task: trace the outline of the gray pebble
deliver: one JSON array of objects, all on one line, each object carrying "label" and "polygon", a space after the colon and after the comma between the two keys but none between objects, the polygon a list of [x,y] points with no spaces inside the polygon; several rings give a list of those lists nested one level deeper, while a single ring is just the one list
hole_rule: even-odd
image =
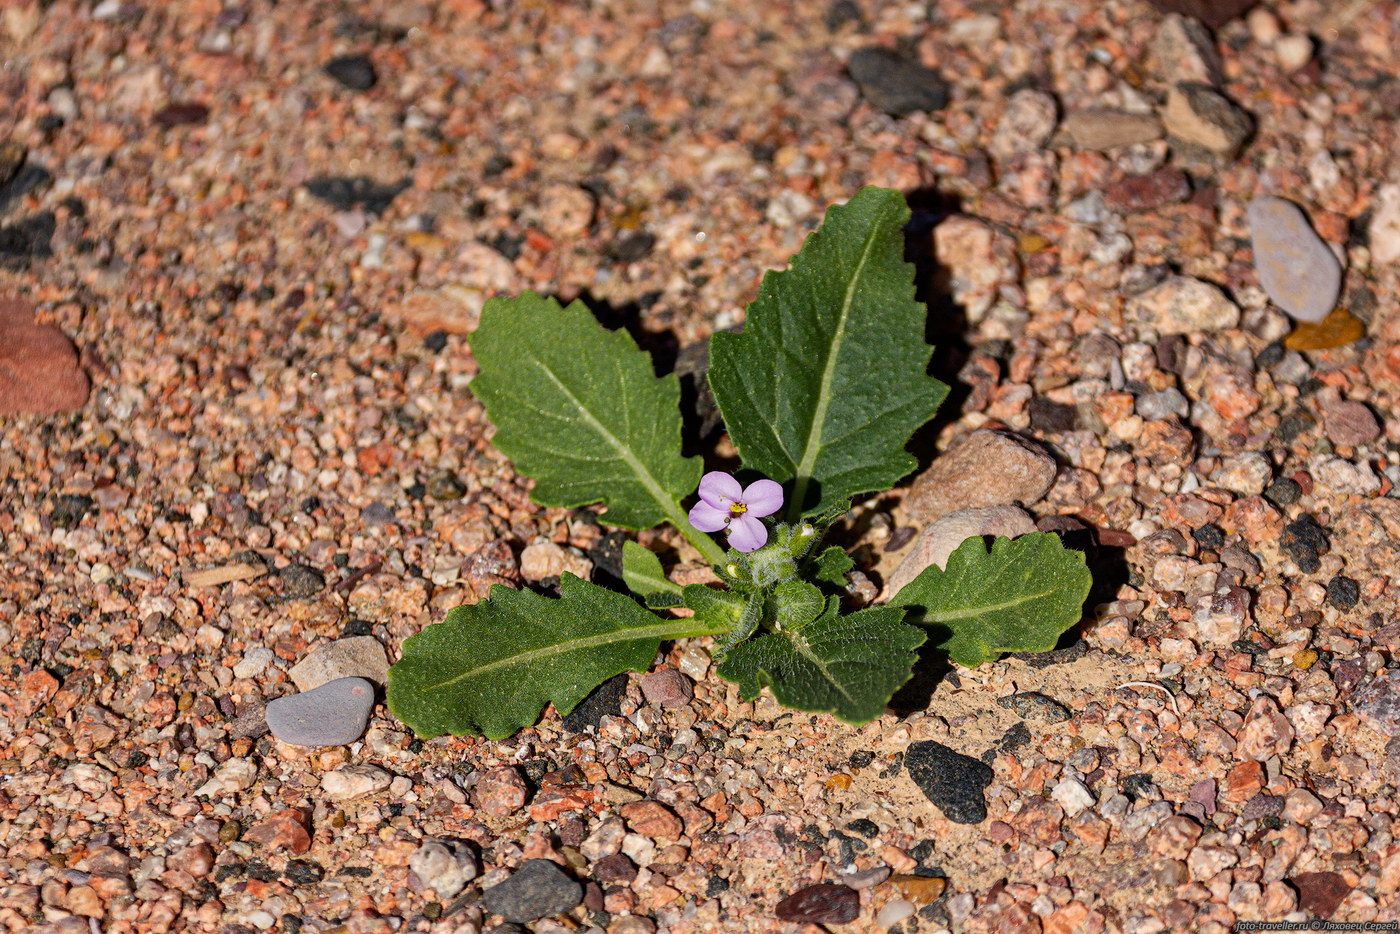
[{"label": "gray pebble", "polygon": [[583,899],[583,886],[552,861],[545,859],[533,859],[525,862],[505,881],[484,890],[483,895],[487,910],[512,922],[528,922],[560,914],[575,907]]},{"label": "gray pebble", "polygon": [[440,899],[452,899],[477,875],[476,857],[466,844],[448,840],[431,840],[422,844],[409,860],[409,867],[423,885],[434,890]]},{"label": "gray pebble", "polygon": [[349,677],[328,682],[310,691],[276,699],[268,703],[265,712],[267,726],[279,741],[293,745],[315,747],[346,745],[358,739],[363,733],[375,701],[374,685],[363,678]]},{"label": "gray pebble", "polygon": [[1298,321],[1317,322],[1325,318],[1336,305],[1342,283],[1342,268],[1335,254],[1313,230],[1306,215],[1296,204],[1277,197],[1261,197],[1253,200],[1247,209],[1253,242],[1254,260],[1260,283],[1273,302]]},{"label": "gray pebble", "polygon": [[1185,418],[1189,411],[1189,402],[1181,392],[1173,387],[1159,392],[1148,393],[1138,397],[1136,401],[1136,411],[1139,416],[1148,421],[1162,420],[1173,414]]}]

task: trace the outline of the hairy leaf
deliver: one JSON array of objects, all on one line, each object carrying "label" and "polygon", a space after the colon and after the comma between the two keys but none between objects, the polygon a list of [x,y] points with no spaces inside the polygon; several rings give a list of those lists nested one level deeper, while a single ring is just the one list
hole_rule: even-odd
[{"label": "hairy leaf", "polygon": [[1015,539],[995,538],[990,553],[981,537],[969,538],[948,557],[945,571],[931,565],[897,594],[889,605],[909,608],[908,622],[930,627],[934,644],[961,665],[973,667],[1009,651],[1050,651],[1060,636],[1080,620],[1082,607],[1091,586],[1091,576],[1081,553],[1067,549],[1053,533],[1032,533]]},{"label": "hairy leaf", "polygon": [[656,554],[633,541],[625,541],[622,550],[624,583],[635,595],[648,599],[649,605],[655,605],[649,598],[655,595],[664,595],[671,599],[670,605],[675,605],[674,598],[681,596],[682,589],[666,577]]},{"label": "hairy leaf", "polygon": [[402,659],[389,671],[388,704],[391,712],[424,739],[444,734],[481,735],[500,740],[535,722],[546,704],[551,703],[564,716],[602,682],[624,671],[644,671],[649,667],[662,640],[727,631],[727,627],[708,628],[698,619],[662,620],[625,597],[565,573],[558,600],[497,585],[486,602],[455,608],[443,623],[431,625],[404,642]]},{"label": "hairy leaf", "polygon": [[847,574],[854,569],[854,560],[839,546],[832,545],[825,549],[816,559],[814,576],[816,580],[838,587],[845,587],[847,583]]},{"label": "hairy leaf", "polygon": [[792,481],[787,517],[818,514],[855,495],[889,489],[917,465],[904,446],[915,431],[935,413],[948,388],[925,373],[933,350],[924,340],[926,308],[915,300],[914,268],[903,260],[903,226],[910,215],[900,192],[867,187],[843,206],[831,207],[821,228],[810,236],[787,270],[768,273],[748,311],[744,334],[718,333],[712,336],[709,382],[744,465],[782,483]]},{"label": "hairy leaf", "polygon": [[695,491],[702,471],[699,459],[682,457],[678,378],[653,376],[651,360],[625,331],[606,331],[580,301],[561,308],[556,300],[527,292],[517,298],[489,300],[470,344],[481,370],[471,387],[497,429],[493,443],[512,459],[518,471],[536,480],[532,498],[541,505],[572,507],[602,502],[608,506],[607,523],[629,529],[647,529],[667,520],[688,529],[679,501]]},{"label": "hairy leaf", "polygon": [[880,607],[862,610],[848,616],[839,616],[839,599],[831,597],[818,617],[800,625],[764,634],[732,649],[715,670],[723,677],[738,684],[743,699],[754,700],[765,685],[771,688],[776,699],[784,705],[805,711],[831,713],[847,723],[862,724],[881,715],[890,696],[910,678],[916,656],[914,651],[927,638],[919,628],[902,623],[903,608]]}]

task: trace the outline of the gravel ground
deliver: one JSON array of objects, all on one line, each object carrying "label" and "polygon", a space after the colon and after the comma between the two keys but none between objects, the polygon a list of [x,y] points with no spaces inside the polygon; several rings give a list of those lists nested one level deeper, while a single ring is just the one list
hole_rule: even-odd
[{"label": "gravel ground", "polygon": [[[908,3],[544,2],[13,2],[0,10],[0,297],[0,849],[0,921],[9,931],[454,932],[818,931],[817,921],[860,931],[1228,931],[1237,920],[1386,921],[1400,917],[1400,847],[1394,835],[1400,756],[1396,537],[1400,532],[1400,314],[1398,7],[1384,0],[1275,2],[1211,30],[1138,0]],[[591,511],[541,510],[489,440],[467,339],[485,297],[528,289],[587,300],[610,325],[628,325],[668,365],[682,347],[739,322],[763,270],[783,264],[830,205],[870,183],[905,190],[915,211],[909,235],[953,397],[918,445],[926,462],[980,428],[1011,430],[1045,445],[1059,465],[1049,491],[1014,490],[996,457],[966,466],[1092,555],[1099,581],[1081,637],[1051,655],[1010,658],[906,691],[894,712],[861,729],[739,698],[709,670],[704,641],[668,648],[659,681],[619,678],[580,710],[500,743],[447,738],[419,743],[377,704],[361,741],[319,750],[278,743],[262,721],[265,704],[346,674],[377,682],[403,639],[495,584],[547,586],[560,571],[607,567],[614,544]],[[933,510],[919,484],[861,505],[843,533],[864,571],[851,601],[872,600]],[[1251,199],[1287,198],[1306,214],[1282,245],[1251,239]],[[364,640],[297,669],[320,644]]]}]

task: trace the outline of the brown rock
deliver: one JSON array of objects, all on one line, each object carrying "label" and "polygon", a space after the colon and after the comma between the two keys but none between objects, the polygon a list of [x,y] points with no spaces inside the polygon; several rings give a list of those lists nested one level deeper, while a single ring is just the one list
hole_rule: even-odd
[{"label": "brown rock", "polygon": [[1163,136],[1163,127],[1156,115],[1132,113],[1103,109],[1086,109],[1070,113],[1062,123],[1062,128],[1079,149],[1100,151],[1155,141]]},{"label": "brown rock", "polygon": [[391,311],[392,315],[399,318],[411,333],[421,337],[437,332],[462,335],[472,333],[476,328],[487,296],[480,290],[461,285],[452,284],[431,290],[418,290],[409,294]]},{"label": "brown rock", "polygon": [[65,902],[66,909],[74,914],[84,917],[99,919],[103,917],[104,911],[102,903],[95,890],[87,884],[73,887],[68,893]]},{"label": "brown rock", "polygon": [[1289,880],[1298,891],[1298,908],[1311,915],[1324,919],[1330,918],[1353,888],[1339,873],[1325,871],[1304,873],[1294,876]]},{"label": "brown rock", "polygon": [[1228,99],[1207,85],[1195,82],[1184,82],[1172,87],[1163,112],[1163,121],[1169,135],[1179,141],[1202,147],[1225,158],[1234,158],[1250,135],[1253,127],[1250,117]]},{"label": "brown rock", "polygon": [[278,811],[249,828],[242,836],[242,840],[260,845],[270,850],[285,850],[294,855],[302,855],[310,849],[311,840],[305,824],[307,818],[305,812],[299,809],[288,808]]},{"label": "brown rock", "polygon": [[0,416],[30,413],[47,414],[79,410],[85,403],[90,389],[88,377],[80,367],[77,353],[71,342],[55,327],[34,323],[32,305],[22,300],[11,298],[0,298]]},{"label": "brown rock", "polygon": [[1152,173],[1128,176],[1109,186],[1104,192],[1106,204],[1112,209],[1122,212],[1137,212],[1187,200],[1191,194],[1190,182],[1184,173],[1177,169],[1165,167]]},{"label": "brown rock", "polygon": [[169,857],[167,863],[169,868],[183,871],[196,878],[206,876],[213,870],[214,862],[214,854],[211,847],[206,843],[201,842],[190,846]]},{"label": "brown rock", "polygon": [[648,702],[663,707],[683,707],[693,699],[694,693],[690,680],[682,673],[673,669],[666,669],[650,675],[642,680],[641,689]]},{"label": "brown rock", "polygon": [[810,924],[846,924],[856,919],[860,912],[859,894],[847,886],[832,884],[818,884],[805,887],[781,900],[775,908],[775,913],[780,920]]},{"label": "brown rock", "polygon": [[623,805],[619,812],[631,830],[652,839],[674,839],[680,837],[683,831],[683,822],[673,813],[658,801],[644,800]]},{"label": "brown rock", "polygon": [[991,430],[978,430],[963,442],[937,459],[912,482],[904,507],[912,517],[926,524],[956,510],[1018,503],[1028,505],[1040,501],[1053,484],[1057,470],[1054,458],[1038,445],[1011,433]]},{"label": "brown rock", "polygon": [[1212,28],[1217,28],[1242,15],[1256,4],[1259,0],[1151,0],[1152,5],[1166,13],[1175,13],[1201,20]]},{"label": "brown rock", "polygon": [[1337,400],[1322,403],[1327,438],[1335,444],[1354,447],[1374,442],[1381,435],[1381,427],[1372,411],[1363,403],[1346,400]]},{"label": "brown rock", "polygon": [[918,905],[929,904],[941,897],[946,888],[946,880],[942,878],[913,875],[894,875],[889,878],[889,884],[893,885],[902,897]]},{"label": "brown rock", "polygon": [[476,784],[472,790],[472,798],[474,806],[488,815],[495,817],[502,817],[512,814],[524,806],[528,796],[528,788],[523,778],[514,767],[502,767],[487,772]]}]

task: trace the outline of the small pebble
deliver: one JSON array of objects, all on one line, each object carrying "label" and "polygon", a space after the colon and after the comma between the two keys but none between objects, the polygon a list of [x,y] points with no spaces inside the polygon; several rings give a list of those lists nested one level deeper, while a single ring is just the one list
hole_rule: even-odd
[{"label": "small pebble", "polygon": [[930,740],[910,744],[903,763],[911,778],[929,800],[951,821],[964,824],[980,823],[987,817],[984,789],[993,781],[994,773],[987,765],[935,741]]},{"label": "small pebble", "polygon": [[860,899],[856,891],[843,885],[824,883],[805,887],[782,899],[775,908],[775,915],[782,921],[809,924],[845,924],[855,920],[860,915]]},{"label": "small pebble", "polygon": [[887,929],[913,916],[917,909],[913,902],[902,899],[898,899],[886,903],[875,916],[875,928],[882,930]]},{"label": "small pebble", "polygon": [[1160,139],[1164,132],[1161,122],[1155,115],[1134,113],[1103,109],[1086,109],[1072,112],[1062,121],[1061,128],[1079,149],[1101,151],[1148,143]]},{"label": "small pebble", "polygon": [[858,50],[852,54],[848,62],[848,68],[866,100],[878,109],[898,118],[920,111],[939,111],[946,105],[948,98],[948,85],[940,76],[917,61],[911,60],[888,48],[877,46]]},{"label": "small pebble", "polygon": [[381,686],[386,683],[389,666],[387,654],[382,644],[372,636],[357,636],[319,644],[301,661],[287,672],[300,691],[308,691],[338,679],[362,678]]},{"label": "small pebble", "polygon": [[377,83],[377,73],[371,61],[365,55],[348,55],[334,58],[323,66],[325,73],[347,89],[363,92],[369,90]]},{"label": "small pebble", "polygon": [[454,841],[429,840],[421,845],[409,859],[409,868],[424,886],[433,889],[440,899],[452,899],[478,874],[475,856],[468,846]]},{"label": "small pebble", "polygon": [[309,691],[276,699],[268,703],[265,712],[267,726],[278,740],[293,745],[315,747],[347,745],[362,735],[375,702],[374,685],[363,678],[347,677],[325,683]]},{"label": "small pebble", "polygon": [[486,909],[512,922],[525,923],[557,915],[574,908],[583,898],[583,886],[564,872],[558,865],[547,859],[526,860],[507,880],[484,890],[483,896]]},{"label": "small pebble", "polygon": [[1334,253],[1314,231],[1303,211],[1290,201],[1274,197],[1261,197],[1251,201],[1247,212],[1253,241],[1254,261],[1261,285],[1272,301],[1298,321],[1319,323],[1332,311],[1336,304],[1342,286],[1342,268]]},{"label": "small pebble", "polygon": [[648,702],[663,707],[683,707],[693,699],[694,693],[690,679],[675,669],[666,669],[648,676],[641,681],[641,689]]},{"label": "small pebble", "polygon": [[1233,159],[1252,133],[1253,125],[1248,115],[1228,99],[1208,85],[1194,82],[1186,82],[1174,86],[1169,93],[1163,113],[1163,122],[1170,137],[1182,142],[1198,146],[1227,159]]},{"label": "small pebble", "polygon": [[905,501],[905,508],[912,517],[923,522],[931,522],[957,510],[1014,504],[1031,505],[1043,498],[1055,480],[1058,468],[1053,456],[1040,444],[1009,432],[980,429],[939,457],[913,481]]},{"label": "small pebble", "polygon": [[1129,316],[1162,335],[1183,335],[1234,328],[1239,322],[1241,310],[1215,285],[1186,276],[1173,276],[1146,292],[1131,299],[1127,309]]}]

